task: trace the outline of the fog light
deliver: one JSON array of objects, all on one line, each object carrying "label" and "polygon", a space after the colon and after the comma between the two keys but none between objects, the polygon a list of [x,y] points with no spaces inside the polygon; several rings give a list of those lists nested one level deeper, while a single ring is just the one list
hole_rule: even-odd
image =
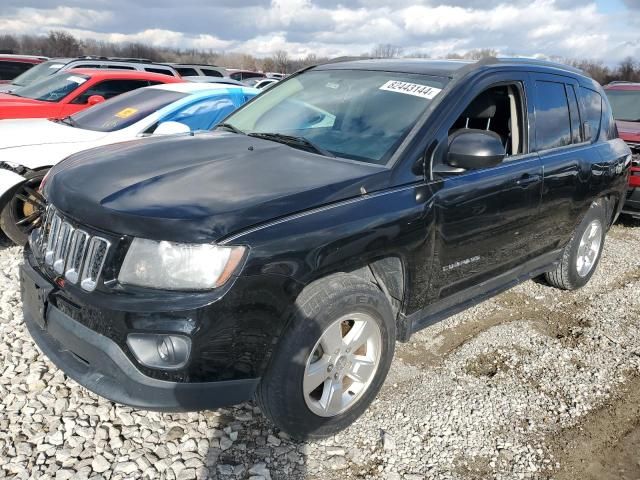
[{"label": "fog light", "polygon": [[133,333],[128,335],[127,340],[127,344],[135,357],[142,364],[151,368],[168,369],[178,369],[184,366],[188,360],[191,348],[191,338],[181,335],[145,333]]}]

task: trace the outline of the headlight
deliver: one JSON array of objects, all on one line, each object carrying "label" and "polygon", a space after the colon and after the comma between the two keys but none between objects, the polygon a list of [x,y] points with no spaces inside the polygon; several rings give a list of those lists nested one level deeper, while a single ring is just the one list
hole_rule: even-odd
[{"label": "headlight", "polygon": [[160,289],[175,290],[204,290],[219,287],[225,283],[238,268],[244,256],[245,247],[230,247],[207,244],[186,244],[135,238],[132,243],[126,255],[117,280],[122,283]]}]

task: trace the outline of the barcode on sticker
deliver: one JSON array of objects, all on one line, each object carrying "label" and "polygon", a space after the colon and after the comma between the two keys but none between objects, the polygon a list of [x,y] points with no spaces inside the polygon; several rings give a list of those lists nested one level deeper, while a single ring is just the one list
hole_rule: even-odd
[{"label": "barcode on sticker", "polygon": [[407,94],[428,99],[433,99],[437,94],[441,92],[441,89],[424,85],[398,81],[389,81],[380,87],[380,90]]}]

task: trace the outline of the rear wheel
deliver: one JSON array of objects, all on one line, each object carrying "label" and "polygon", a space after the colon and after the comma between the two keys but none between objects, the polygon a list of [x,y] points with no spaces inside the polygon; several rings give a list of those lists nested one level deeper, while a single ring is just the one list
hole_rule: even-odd
[{"label": "rear wheel", "polygon": [[256,399],[265,415],[280,428],[298,439],[321,438],[331,435],[348,426],[360,416],[374,399],[383,384],[392,360],[395,344],[395,324],[392,312],[386,297],[375,285],[350,274],[336,274],[315,283],[303,291],[296,304],[296,311],[275,352],[273,359],[258,388]]},{"label": "rear wheel", "polygon": [[26,244],[29,234],[32,230],[40,225],[42,214],[46,206],[45,200],[38,191],[39,187],[48,170],[28,172],[25,176],[26,180],[15,188],[13,194],[0,213],[0,227],[5,234],[16,244],[21,246]]},{"label": "rear wheel", "polygon": [[582,287],[588,282],[595,271],[599,262],[604,244],[607,224],[606,209],[602,203],[594,203],[576,229],[572,238],[563,251],[563,257],[556,269],[544,275],[549,284],[555,287],[567,290],[572,290]]}]

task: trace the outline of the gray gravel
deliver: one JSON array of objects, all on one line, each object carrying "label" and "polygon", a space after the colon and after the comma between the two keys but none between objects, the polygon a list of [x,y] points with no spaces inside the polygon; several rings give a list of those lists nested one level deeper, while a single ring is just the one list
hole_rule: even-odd
[{"label": "gray gravel", "polygon": [[64,376],[35,347],[22,323],[18,278],[20,248],[0,248],[0,338],[0,478],[84,479],[156,478],[179,479],[381,478],[386,479],[549,478],[558,467],[551,441],[558,432],[581,421],[613,394],[634,373],[640,373],[640,297],[637,293],[640,286],[640,225],[616,225],[609,234],[600,268],[588,286],[575,293],[562,292],[531,281],[415,335],[409,344],[399,344],[392,370],[381,394],[364,416],[349,429],[323,442],[295,443],[268,423],[254,404],[194,414],[164,414],[132,410],[97,397]]}]

